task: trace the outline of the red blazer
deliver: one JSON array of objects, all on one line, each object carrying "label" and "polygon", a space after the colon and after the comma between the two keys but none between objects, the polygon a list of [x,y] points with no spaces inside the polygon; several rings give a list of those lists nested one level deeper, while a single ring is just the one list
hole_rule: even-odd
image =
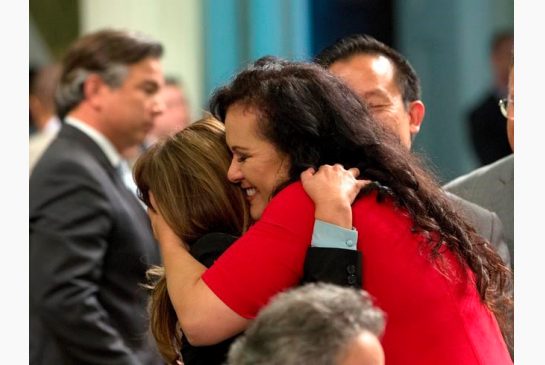
[{"label": "red blazer", "polygon": [[[358,249],[363,253],[363,287],[386,314],[386,326],[382,340],[387,365],[404,364],[456,365],[481,364],[513,364],[494,316],[480,300],[471,271],[458,263],[453,254],[446,250],[436,262],[429,259],[429,248],[422,235],[411,233],[412,221],[404,211],[395,207],[391,201],[377,202],[374,193],[357,200],[353,206],[353,225],[358,231]],[[299,182],[290,185],[275,196],[264,211],[261,219],[226,251],[204,275],[203,279],[213,292],[228,306],[243,317],[254,318],[259,310],[278,292],[298,284],[302,276],[305,257],[311,238],[314,221],[314,206]]]}]

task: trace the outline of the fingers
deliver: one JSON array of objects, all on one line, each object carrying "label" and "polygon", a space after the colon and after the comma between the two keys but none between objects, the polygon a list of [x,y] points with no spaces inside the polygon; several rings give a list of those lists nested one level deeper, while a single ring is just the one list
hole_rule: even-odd
[{"label": "fingers", "polygon": [[353,168],[348,169],[348,171],[355,177],[353,178],[357,178],[360,174],[360,172],[358,168],[355,167]]},{"label": "fingers", "polygon": [[316,173],[316,171],[313,167],[309,167],[309,168],[302,172],[300,176],[302,181],[306,181],[307,180],[311,177]]},{"label": "fingers", "polygon": [[357,188],[361,190],[364,187],[372,182],[371,180],[357,180],[356,182]]},{"label": "fingers", "polygon": [[316,174],[327,174],[332,172],[339,173],[347,172],[356,179],[360,174],[360,170],[356,167],[351,168],[347,170],[340,164],[336,164],[332,165],[325,164],[320,166],[317,170],[311,167],[304,171],[300,174],[301,179],[307,179]]}]

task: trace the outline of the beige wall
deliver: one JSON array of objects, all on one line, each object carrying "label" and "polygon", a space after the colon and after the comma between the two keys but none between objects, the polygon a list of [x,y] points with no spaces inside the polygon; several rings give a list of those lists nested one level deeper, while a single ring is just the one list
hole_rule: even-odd
[{"label": "beige wall", "polygon": [[125,28],[130,30],[143,32],[161,41],[166,49],[162,61],[165,73],[179,78],[185,86],[191,107],[193,119],[200,117],[202,112],[203,79],[204,65],[203,58],[204,54],[203,45],[202,2],[198,0],[114,0],[80,0],[80,30],[81,34],[107,27]]}]

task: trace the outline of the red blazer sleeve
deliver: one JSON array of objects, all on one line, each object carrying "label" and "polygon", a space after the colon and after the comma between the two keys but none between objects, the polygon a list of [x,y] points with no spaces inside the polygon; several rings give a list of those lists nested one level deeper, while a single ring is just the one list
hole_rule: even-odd
[{"label": "red blazer sleeve", "polygon": [[203,280],[216,295],[235,312],[246,318],[254,318],[259,310],[278,292],[298,284],[302,278],[304,259],[311,240],[314,221],[314,204],[304,191],[300,182],[296,182],[285,188],[274,197],[264,211],[262,217],[215,262],[203,275]]}]

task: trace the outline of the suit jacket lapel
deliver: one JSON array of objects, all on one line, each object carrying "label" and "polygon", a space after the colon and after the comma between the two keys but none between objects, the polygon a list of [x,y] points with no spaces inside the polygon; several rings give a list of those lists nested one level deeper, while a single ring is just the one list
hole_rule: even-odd
[{"label": "suit jacket lapel", "polygon": [[95,158],[103,168],[113,179],[117,174],[114,168],[111,164],[107,157],[97,144],[88,136],[83,132],[76,128],[70,125],[64,124],[59,134],[58,138],[63,138],[77,141],[79,145]]},{"label": "suit jacket lapel", "polygon": [[128,189],[116,170],[111,164],[104,152],[100,148],[90,137],[78,129],[70,125],[64,124],[57,138],[63,138],[77,141],[79,145],[95,158],[111,178],[114,184],[130,205],[131,210],[137,211],[137,214],[141,214],[141,212],[145,212],[137,197],[130,191]]}]

